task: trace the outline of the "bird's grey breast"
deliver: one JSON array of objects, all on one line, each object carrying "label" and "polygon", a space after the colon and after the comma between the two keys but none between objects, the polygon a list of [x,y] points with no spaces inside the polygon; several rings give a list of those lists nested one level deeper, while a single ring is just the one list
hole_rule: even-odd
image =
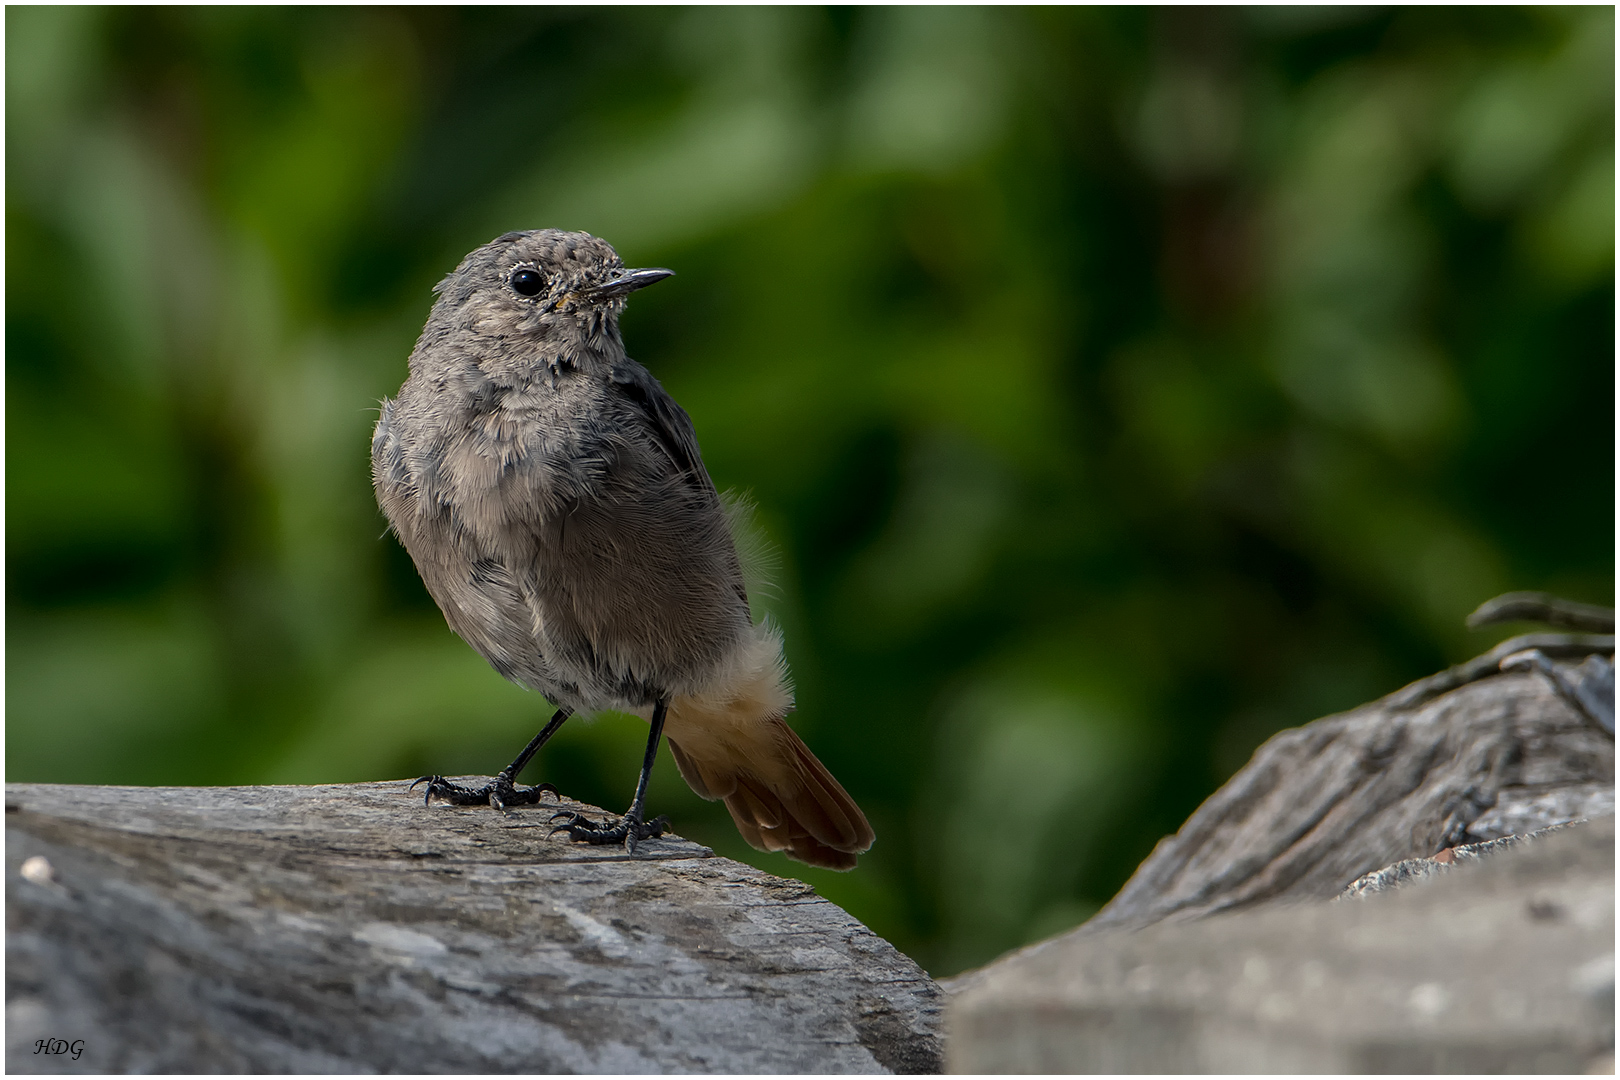
[{"label": "bird's grey breast", "polygon": [[601,420],[605,391],[578,375],[553,384],[545,377],[505,386],[482,376],[474,363],[414,374],[379,423],[378,447],[390,476],[396,476],[417,492],[419,514],[450,516],[463,536],[483,547],[502,544],[513,531],[531,532],[601,489],[612,459],[611,435]]}]

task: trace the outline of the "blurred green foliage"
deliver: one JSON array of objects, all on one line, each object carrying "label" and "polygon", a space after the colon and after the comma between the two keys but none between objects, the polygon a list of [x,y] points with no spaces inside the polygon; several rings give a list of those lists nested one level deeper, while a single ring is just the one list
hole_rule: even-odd
[{"label": "blurred green foliage", "polygon": [[[650,802],[718,851],[810,880],[938,975],[1080,921],[1271,732],[1365,701],[1491,644],[1461,627],[1475,603],[1512,587],[1610,603],[1613,593],[1613,9],[358,9],[7,8],[7,777],[12,780],[188,784],[344,781],[498,769],[547,717],[545,703],[505,683],[449,632],[374,508],[367,474],[375,402],[398,387],[433,284],[467,250],[510,228],[559,226],[607,237],[631,265],[669,265],[680,276],[633,299],[625,339],[693,415],[715,481],[750,493],[778,565],[763,604],[783,625],[800,696],[796,727],[871,814],[880,841],[853,875],[822,874],[745,849],[720,808],[697,801],[662,760]],[[613,717],[570,725],[530,773],[615,810],[628,802],[645,726]]]}]

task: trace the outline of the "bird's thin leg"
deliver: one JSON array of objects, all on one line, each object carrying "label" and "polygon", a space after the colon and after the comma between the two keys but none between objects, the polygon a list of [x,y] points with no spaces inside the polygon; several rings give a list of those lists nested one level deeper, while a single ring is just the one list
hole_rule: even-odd
[{"label": "bird's thin leg", "polygon": [[665,721],[668,705],[668,699],[660,699],[655,705],[651,723],[651,728],[633,800],[625,816],[616,822],[594,825],[582,816],[572,812],[559,813],[551,820],[563,822],[553,832],[567,832],[571,840],[600,844],[623,842],[627,852],[634,854],[637,841],[662,835],[668,825],[668,817],[661,815],[650,822],[644,821],[645,800]]},{"label": "bird's thin leg", "polygon": [[662,731],[666,720],[667,700],[658,700],[650,725],[650,732],[633,800],[627,815],[639,821],[643,814],[646,795],[661,739]]},{"label": "bird's thin leg", "polygon": [[565,708],[558,710],[547,724],[527,745],[516,758],[501,774],[513,782],[535,755],[549,740],[572,714],[572,710]]},{"label": "bird's thin leg", "polygon": [[469,788],[449,782],[444,777],[435,775],[421,777],[410,785],[427,784],[425,803],[430,803],[436,798],[458,805],[489,805],[503,810],[507,805],[537,804],[542,793],[559,794],[551,784],[543,783],[527,788],[517,788],[514,781],[534,756],[572,714],[572,710],[560,707],[548,723],[527,745],[514,761],[482,788]]}]

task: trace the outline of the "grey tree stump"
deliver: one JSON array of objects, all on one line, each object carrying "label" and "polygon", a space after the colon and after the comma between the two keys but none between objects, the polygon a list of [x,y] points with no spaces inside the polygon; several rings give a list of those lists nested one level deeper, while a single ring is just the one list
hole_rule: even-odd
[{"label": "grey tree stump", "polygon": [[[7,1066],[10,1071],[109,1072],[938,1072],[941,992],[918,966],[807,885],[757,871],[672,835],[643,845],[635,855],[545,837],[551,804],[502,814],[485,808],[425,807],[398,782],[343,786],[182,789],[7,785]],[[563,808],[602,813],[564,800]]]}]

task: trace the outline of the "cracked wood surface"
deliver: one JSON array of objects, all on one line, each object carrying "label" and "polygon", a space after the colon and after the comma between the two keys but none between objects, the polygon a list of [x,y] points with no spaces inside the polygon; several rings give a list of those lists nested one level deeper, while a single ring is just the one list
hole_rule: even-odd
[{"label": "cracked wood surface", "polygon": [[[941,992],[918,966],[805,884],[756,871],[673,835],[644,843],[636,854],[545,838],[552,811],[603,812],[568,800],[501,814],[485,808],[425,807],[397,782],[309,787],[152,788],[7,785],[7,1066],[10,1071],[151,1072],[938,1072]],[[83,1040],[82,1056],[34,1054],[40,1039]]]}]

